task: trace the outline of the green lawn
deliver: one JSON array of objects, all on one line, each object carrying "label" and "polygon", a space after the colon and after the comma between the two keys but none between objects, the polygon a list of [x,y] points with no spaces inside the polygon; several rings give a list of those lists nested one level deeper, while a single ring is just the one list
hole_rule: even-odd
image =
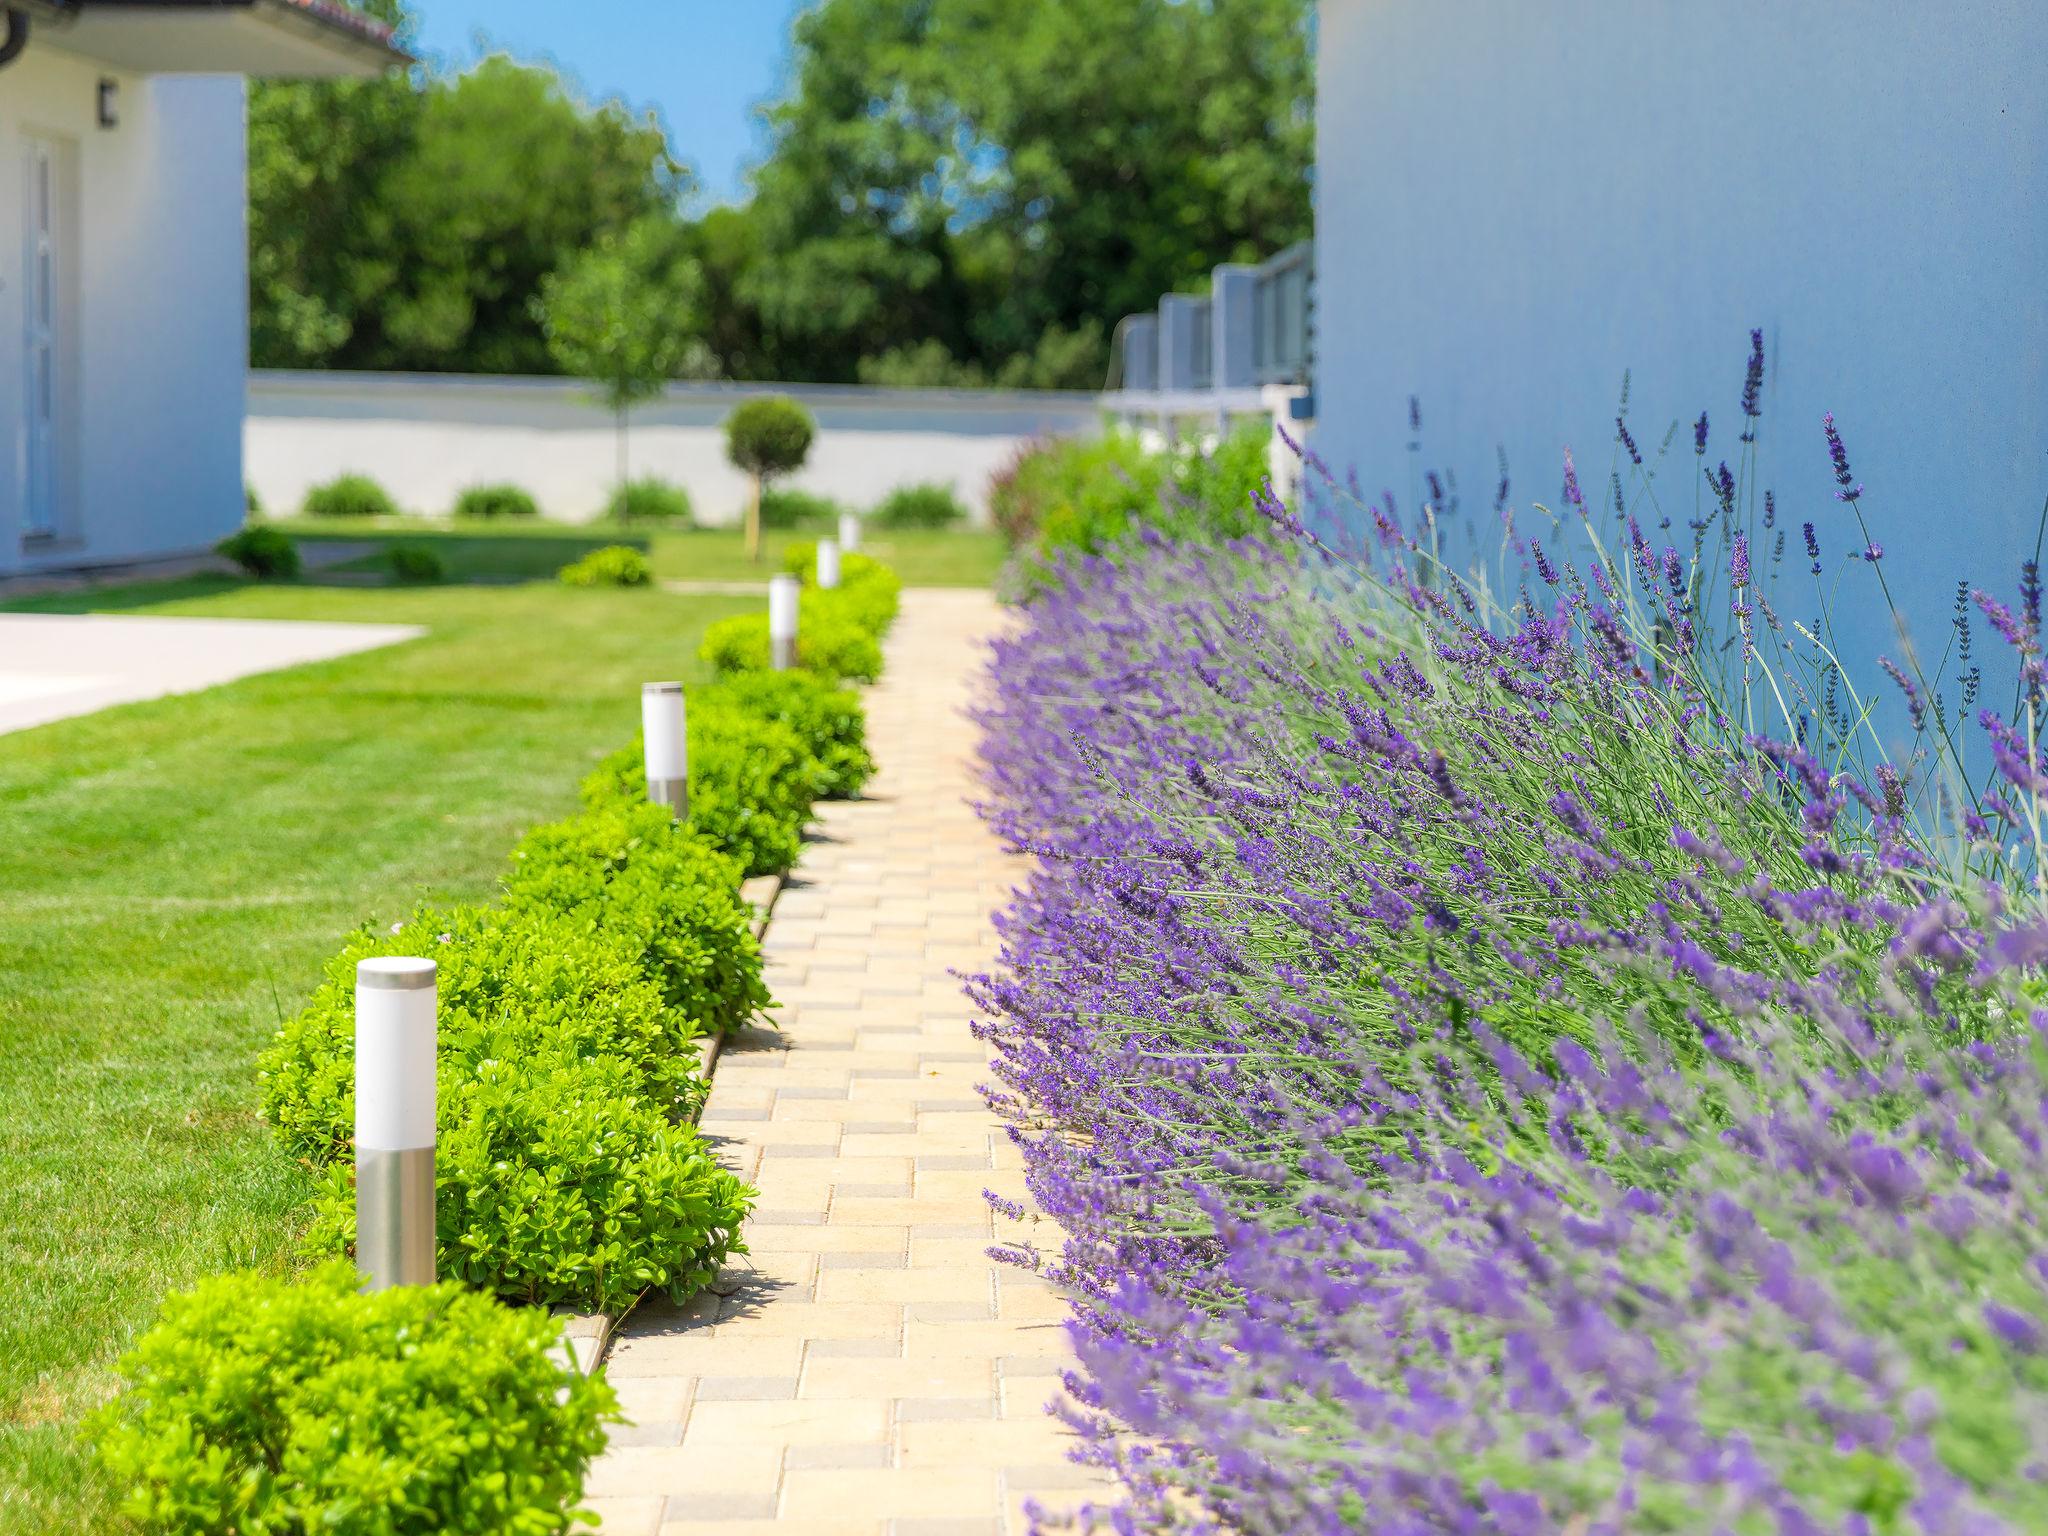
[{"label": "green lawn", "polygon": [[[764,559],[758,565],[746,559],[741,533],[726,529],[657,530],[642,526],[511,522],[465,523],[413,518],[317,521],[300,518],[278,524],[305,543],[327,540],[424,543],[439,552],[454,579],[483,580],[548,576],[594,546],[625,542],[646,551],[660,578],[730,581],[761,579],[779,569],[781,551],[791,540],[815,538],[815,531],[768,531],[764,537]],[[891,564],[907,586],[991,586],[1007,552],[999,535],[984,530],[866,530],[862,551]],[[342,571],[384,569],[380,553],[341,566]]]},{"label": "green lawn", "polygon": [[252,1059],[280,1018],[300,1005],[346,930],[365,918],[387,923],[417,899],[486,898],[516,836],[531,823],[572,811],[579,774],[637,728],[639,684],[654,677],[692,677],[701,627],[748,606],[749,599],[523,586],[386,589],[250,585],[211,578],[18,602],[18,608],[421,623],[430,635],[402,646],[0,737],[0,1274],[0,1532],[103,1531],[114,1522],[74,1430],[78,1415],[111,1389],[111,1359],[151,1319],[164,1292],[224,1267],[290,1265],[306,1176],[275,1150],[256,1116]]}]

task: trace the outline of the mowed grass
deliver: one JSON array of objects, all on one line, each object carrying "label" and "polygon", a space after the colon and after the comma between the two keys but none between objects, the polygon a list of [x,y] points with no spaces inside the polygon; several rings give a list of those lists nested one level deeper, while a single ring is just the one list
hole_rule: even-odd
[{"label": "mowed grass", "polygon": [[553,585],[357,590],[201,580],[17,602],[17,608],[418,623],[429,635],[393,648],[0,737],[0,1492],[0,1532],[87,1532],[119,1527],[75,1426],[114,1387],[113,1359],[153,1317],[164,1293],[233,1266],[292,1267],[308,1177],[276,1150],[257,1116],[254,1058],[280,1020],[301,1005],[348,929],[367,919],[388,924],[417,900],[487,899],[516,837],[533,823],[572,812],[580,773],[637,729],[639,684],[658,677],[697,677],[696,648],[704,624],[745,608],[747,600],[641,591],[572,591]]},{"label": "mowed grass", "polygon": [[[332,569],[366,574],[387,569],[384,549],[395,542],[429,545],[441,556],[452,580],[544,579],[595,547],[624,543],[647,552],[659,579],[763,582],[779,569],[783,550],[793,541],[814,539],[821,530],[766,530],[759,564],[746,558],[743,535],[736,529],[665,530],[644,525],[591,524],[569,525],[545,521],[457,522],[406,517],[353,520],[284,519],[277,525],[310,546],[325,542],[374,542],[379,548]],[[869,527],[863,530],[862,552],[891,564],[907,586],[982,587],[993,585],[1008,550],[994,531],[971,529],[919,530]]]}]

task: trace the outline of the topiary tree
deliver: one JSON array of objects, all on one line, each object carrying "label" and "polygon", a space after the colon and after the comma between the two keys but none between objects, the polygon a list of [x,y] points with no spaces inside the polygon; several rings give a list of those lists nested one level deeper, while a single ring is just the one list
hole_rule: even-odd
[{"label": "topiary tree", "polygon": [[746,544],[749,557],[758,562],[761,557],[761,502],[764,488],[775,478],[792,472],[803,465],[815,436],[814,420],[800,404],[785,396],[765,396],[743,402],[726,422],[728,460],[753,478],[746,516]]},{"label": "topiary tree", "polygon": [[552,358],[566,373],[594,381],[616,421],[618,485],[629,484],[628,413],[633,405],[659,395],[672,379],[710,373],[707,352],[697,335],[702,276],[697,264],[680,253],[672,225],[649,217],[636,222],[621,236],[608,236],[544,282],[536,308]]}]

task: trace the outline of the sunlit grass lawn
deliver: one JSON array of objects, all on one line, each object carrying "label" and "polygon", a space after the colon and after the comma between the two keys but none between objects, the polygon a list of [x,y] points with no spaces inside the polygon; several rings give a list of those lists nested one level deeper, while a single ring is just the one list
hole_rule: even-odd
[{"label": "sunlit grass lawn", "polygon": [[[465,580],[546,577],[594,547],[625,542],[645,551],[662,579],[735,581],[760,580],[779,569],[782,551],[793,540],[816,538],[818,530],[767,530],[760,564],[747,560],[742,534],[736,529],[665,530],[644,525],[592,524],[584,525],[506,520],[471,522],[411,518],[320,521],[300,518],[278,524],[303,542],[373,540],[381,545],[400,541],[427,544],[439,552],[452,578]],[[990,530],[898,530],[865,528],[862,551],[890,564],[908,586],[992,586],[1006,553],[1002,539]],[[347,563],[338,569],[368,572],[385,568],[381,551]]]},{"label": "sunlit grass lawn", "polygon": [[291,1266],[307,1182],[255,1119],[254,1057],[281,1017],[302,1004],[345,932],[366,918],[388,923],[417,899],[485,899],[521,829],[573,809],[579,774],[636,729],[642,681],[696,675],[695,650],[704,623],[746,608],[747,599],[533,585],[376,589],[258,585],[203,579],[14,603],[24,609],[420,623],[430,634],[401,646],[0,737],[0,1338],[0,1532],[96,1532],[116,1525],[75,1430],[79,1415],[112,1388],[111,1360],[153,1316],[164,1293],[221,1268]]}]

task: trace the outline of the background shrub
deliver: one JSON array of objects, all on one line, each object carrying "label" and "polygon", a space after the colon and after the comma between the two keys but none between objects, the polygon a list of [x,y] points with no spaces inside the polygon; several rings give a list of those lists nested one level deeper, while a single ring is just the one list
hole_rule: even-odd
[{"label": "background shrub", "polygon": [[708,1031],[739,1028],[769,1003],[750,909],[739,899],[740,863],[676,824],[666,806],[619,804],[533,830],[516,847],[504,886],[507,907],[552,912],[614,938],[641,956],[644,973],[661,987],[669,1007]]},{"label": "background shrub", "polygon": [[842,504],[825,496],[789,487],[769,487],[763,491],[760,509],[762,527],[778,529],[810,528],[829,529],[836,527],[836,519],[844,508]]},{"label": "background shrub", "polygon": [[[880,647],[873,633],[836,605],[814,600],[834,596],[807,591],[800,616],[796,665],[832,681],[874,682],[883,667]],[[718,621],[708,627],[698,654],[720,677],[770,670],[772,657],[767,614],[746,614]]]},{"label": "background shrub", "polygon": [[647,477],[628,482],[614,491],[607,505],[607,516],[617,522],[655,522],[677,526],[689,525],[693,512],[691,500],[682,487],[655,477]]},{"label": "background shrub", "polygon": [[370,477],[359,474],[345,474],[308,492],[302,510],[310,517],[391,517],[397,515],[399,509],[380,484]]},{"label": "background shrub", "polygon": [[938,529],[964,522],[968,515],[968,510],[949,484],[927,483],[900,487],[890,492],[878,505],[872,515],[877,525],[888,528]]},{"label": "background shrub", "polygon": [[245,516],[252,521],[263,516],[264,510],[261,498],[253,483],[245,483]]},{"label": "background shrub", "polygon": [[595,550],[560,571],[559,578],[564,584],[577,587],[605,586],[630,587],[649,585],[653,578],[652,566],[642,552],[630,546],[614,545]]},{"label": "background shrub", "polygon": [[271,526],[255,525],[245,527],[215,546],[216,552],[229,559],[258,579],[293,579],[301,573],[301,560],[294,541],[281,531]]},{"label": "background shrub", "polygon": [[[748,876],[783,872],[795,864],[822,771],[794,731],[780,722],[737,710],[698,709],[694,704],[688,716],[691,832],[736,861]],[[645,803],[643,743],[638,738],[605,758],[583,783],[584,804],[596,810]]]},{"label": "background shrub", "polygon": [[453,510],[455,517],[464,519],[537,518],[540,510],[533,497],[522,488],[511,484],[494,484],[472,487],[464,490],[458,497]]},{"label": "background shrub", "polygon": [[445,580],[447,572],[445,561],[439,552],[430,545],[418,542],[399,542],[388,547],[386,558],[393,574],[399,581],[414,584],[430,584]]},{"label": "background shrub", "polygon": [[507,1308],[452,1284],[362,1294],[352,1266],[331,1263],[294,1282],[244,1273],[220,1276],[165,1300],[160,1320],[119,1364],[127,1389],[92,1418],[88,1428],[109,1475],[127,1491],[121,1507],[143,1532],[174,1536],[203,1532],[333,1532],[340,1536],[554,1536],[569,1531],[589,1464],[605,1445],[604,1423],[619,1419],[613,1392],[600,1376],[585,1376],[552,1355],[558,1328],[544,1312]]}]

